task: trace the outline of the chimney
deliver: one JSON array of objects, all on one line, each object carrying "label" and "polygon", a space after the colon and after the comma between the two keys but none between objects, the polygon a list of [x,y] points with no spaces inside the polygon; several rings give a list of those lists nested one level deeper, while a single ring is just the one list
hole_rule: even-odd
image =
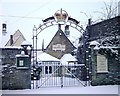
[{"label": "chimney", "polygon": [[118,3],[118,16],[120,16],[120,0]]},{"label": "chimney", "polygon": [[90,17],[88,20],[88,26],[92,25],[91,24],[91,20],[92,21]]},{"label": "chimney", "polygon": [[13,35],[10,35],[10,46],[14,45],[13,44]]},{"label": "chimney", "polygon": [[7,26],[4,22],[2,25],[2,34],[5,35],[6,35],[7,31],[6,33],[7,27]]}]

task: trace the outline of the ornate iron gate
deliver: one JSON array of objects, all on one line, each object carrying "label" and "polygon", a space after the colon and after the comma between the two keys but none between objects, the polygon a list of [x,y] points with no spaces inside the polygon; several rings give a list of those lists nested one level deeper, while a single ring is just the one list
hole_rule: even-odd
[{"label": "ornate iron gate", "polygon": [[[40,79],[38,80],[34,80],[30,81],[32,82],[31,84],[32,88],[36,88],[57,86],[63,87],[66,86],[86,86],[85,82],[81,81],[80,82],[81,66],[83,66],[83,64],[66,65],[56,64],[47,65],[47,67],[44,63],[44,65],[39,65],[43,70],[42,69],[42,73],[39,74]],[[37,57],[38,53],[37,51],[39,51],[38,46],[38,41],[37,43],[38,37],[38,36],[40,33],[42,31],[47,28],[52,26],[57,25],[58,25],[60,29],[62,24],[63,25],[69,26],[75,29],[81,33],[82,35],[85,31],[81,25],[80,26],[80,22],[73,18],[69,17],[66,11],[61,9],[56,12],[55,12],[54,16],[46,18],[47,19],[43,20],[43,24],[40,24],[40,25],[37,29],[36,26],[34,26],[33,31],[33,48],[32,53],[33,51],[32,55],[33,59],[33,65],[38,65]]]},{"label": "ornate iron gate", "polygon": [[42,72],[38,75],[40,75],[40,79],[38,80],[32,80],[31,83],[31,88],[34,89],[38,88],[53,87],[63,87],[78,86],[86,86],[86,81],[81,81],[80,78],[81,77],[80,74],[81,66],[83,66],[83,64],[71,64],[65,65],[57,64],[53,64],[51,65],[41,65],[39,66],[43,69]]}]

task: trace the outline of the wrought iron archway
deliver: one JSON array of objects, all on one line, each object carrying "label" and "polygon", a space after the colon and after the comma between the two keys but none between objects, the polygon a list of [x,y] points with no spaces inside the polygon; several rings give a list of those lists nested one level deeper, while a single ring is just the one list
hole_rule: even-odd
[{"label": "wrought iron archway", "polygon": [[80,22],[73,18],[69,17],[66,11],[61,9],[61,10],[56,11],[54,15],[54,16],[46,18],[46,19],[43,20],[42,19],[43,23],[42,25],[41,23],[37,29],[35,25],[34,24],[33,33],[33,51],[32,49],[33,53],[33,57],[32,55],[33,59],[33,66],[37,65],[38,64],[37,59],[37,51],[39,51],[42,49],[38,49],[37,46],[38,35],[39,35],[41,31],[46,30],[44,29],[51,27],[52,26],[59,25],[57,26],[62,25],[67,25],[75,29],[82,34],[85,32],[85,31],[81,25],[80,26]]},{"label": "wrought iron archway", "polygon": [[[54,15],[54,16],[46,18],[47,19],[42,20],[43,22],[43,24],[40,24],[38,28],[34,25],[33,32],[33,57],[36,57],[37,59],[37,49],[38,51],[37,46],[37,42],[38,36],[40,33],[42,31],[49,27],[57,25],[67,25],[75,29],[82,34],[84,33],[82,32],[86,32],[85,31],[82,26],[81,24],[80,26],[80,22],[75,19],[70,17],[69,15],[68,17],[68,13],[64,10],[60,9],[61,10],[56,11]],[[37,65],[37,61],[36,59],[36,63]]]}]

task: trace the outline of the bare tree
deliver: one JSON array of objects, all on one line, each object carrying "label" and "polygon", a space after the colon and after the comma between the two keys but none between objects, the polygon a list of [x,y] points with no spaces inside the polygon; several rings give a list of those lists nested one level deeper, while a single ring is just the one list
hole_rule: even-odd
[{"label": "bare tree", "polygon": [[112,18],[117,16],[117,8],[118,8],[117,4],[118,6],[117,2],[115,2],[111,1],[111,2],[107,4],[108,3],[104,2],[104,6],[101,11],[94,11],[94,13],[98,13],[102,16],[100,17],[99,17],[97,21],[102,20],[104,20]]},{"label": "bare tree", "polygon": [[[105,20],[118,16],[118,9],[117,11],[118,7],[118,2],[116,0],[112,0],[109,2],[103,2],[103,6],[104,5],[101,9],[101,11],[93,11],[93,13],[97,13],[98,15],[97,14],[97,19],[95,19],[97,20],[93,19],[93,16],[87,13],[80,11],[80,13],[83,13],[88,19],[91,18],[92,19],[91,23],[92,21],[92,24]],[[85,25],[87,25],[87,22],[85,22]]]}]

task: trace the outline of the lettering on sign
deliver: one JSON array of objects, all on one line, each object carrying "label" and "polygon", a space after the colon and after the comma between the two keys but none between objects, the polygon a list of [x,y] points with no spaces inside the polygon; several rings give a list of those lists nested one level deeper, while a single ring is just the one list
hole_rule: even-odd
[{"label": "lettering on sign", "polygon": [[65,45],[59,44],[55,44],[57,45],[52,45],[52,50],[57,51],[65,51]]},{"label": "lettering on sign", "polygon": [[103,55],[98,54],[97,57],[97,73],[103,73],[108,72],[108,63],[107,58]]}]

